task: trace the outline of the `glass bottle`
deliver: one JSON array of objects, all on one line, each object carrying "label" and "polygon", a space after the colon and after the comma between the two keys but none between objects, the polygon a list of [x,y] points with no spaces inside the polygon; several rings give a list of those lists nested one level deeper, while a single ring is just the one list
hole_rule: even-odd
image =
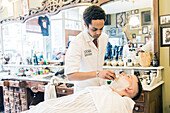
[{"label": "glass bottle", "polygon": [[159,62],[156,55],[157,55],[157,52],[155,52],[153,56],[153,61],[152,59],[153,65],[153,67],[158,67],[159,66]]}]

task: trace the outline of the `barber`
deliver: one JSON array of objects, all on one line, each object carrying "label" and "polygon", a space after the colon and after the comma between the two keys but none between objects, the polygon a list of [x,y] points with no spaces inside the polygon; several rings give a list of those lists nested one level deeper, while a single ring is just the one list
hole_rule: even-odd
[{"label": "barber", "polygon": [[104,59],[106,48],[108,41],[108,37],[106,34],[102,33],[106,16],[104,11],[100,6],[92,5],[85,9],[83,16],[85,31],[82,31],[76,38],[71,41],[69,48],[66,54],[65,67],[65,73],[68,77],[69,80],[74,81],[78,81],[75,83],[74,92],[76,92],[82,90],[86,87],[89,86],[98,86],[106,84],[106,80],[113,80],[115,77],[115,72],[110,70],[102,70],[102,67],[104,63]]}]

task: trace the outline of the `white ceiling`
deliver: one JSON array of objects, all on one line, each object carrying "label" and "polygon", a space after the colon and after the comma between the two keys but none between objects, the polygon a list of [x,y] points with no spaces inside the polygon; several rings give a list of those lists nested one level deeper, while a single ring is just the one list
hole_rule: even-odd
[{"label": "white ceiling", "polygon": [[122,12],[129,11],[134,9],[138,9],[152,7],[153,5],[153,0],[135,0],[134,5],[133,4],[132,0],[124,1],[126,0],[121,0],[119,1],[112,1],[106,4],[102,5],[102,8],[105,10],[106,14],[110,14]]}]

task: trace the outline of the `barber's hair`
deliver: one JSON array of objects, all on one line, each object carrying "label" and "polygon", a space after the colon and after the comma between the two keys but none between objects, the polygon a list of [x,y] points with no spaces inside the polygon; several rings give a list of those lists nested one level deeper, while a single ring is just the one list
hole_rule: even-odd
[{"label": "barber's hair", "polygon": [[88,28],[89,27],[89,23],[90,25],[92,20],[96,20],[100,19],[98,20],[104,19],[105,22],[106,16],[105,11],[99,6],[95,5],[91,5],[93,6],[89,6],[88,9],[87,7],[83,13],[83,18]]},{"label": "barber's hair", "polygon": [[138,93],[131,99],[136,100],[140,97],[140,96],[142,92],[142,85],[138,77],[137,76],[138,82]]}]

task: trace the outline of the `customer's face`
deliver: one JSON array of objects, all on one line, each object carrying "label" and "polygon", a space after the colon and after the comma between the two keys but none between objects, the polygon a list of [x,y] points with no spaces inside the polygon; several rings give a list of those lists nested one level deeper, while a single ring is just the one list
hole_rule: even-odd
[{"label": "customer's face", "polygon": [[129,86],[133,88],[136,93],[137,93],[138,89],[138,80],[136,76],[134,75],[130,75],[123,73],[120,75],[118,76],[122,76],[129,82]]},{"label": "customer's face", "polygon": [[[89,28],[87,28],[88,30],[89,35],[91,35],[94,39],[98,38],[101,34],[103,30],[104,24],[104,19],[99,19],[101,20],[92,20],[91,24],[89,24]],[[86,25],[85,25],[86,27],[88,26]]]}]

